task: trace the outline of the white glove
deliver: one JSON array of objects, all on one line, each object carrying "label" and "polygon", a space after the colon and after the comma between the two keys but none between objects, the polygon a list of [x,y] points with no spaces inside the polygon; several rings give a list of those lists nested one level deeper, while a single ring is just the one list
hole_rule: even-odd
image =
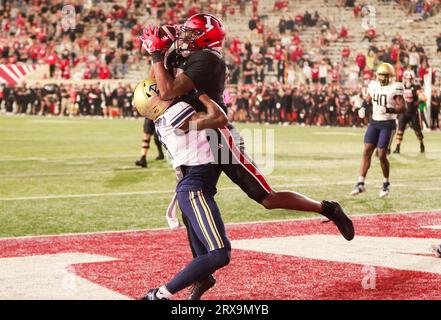
[{"label": "white glove", "polygon": [[177,198],[177,194],[175,193],[167,209],[166,214],[166,219],[169,226],[172,230],[176,229],[180,227],[180,224],[177,215],[177,205],[178,207]]},{"label": "white glove", "polygon": [[358,110],[358,114],[359,118],[363,119],[364,117],[365,119],[365,108],[363,107]]}]

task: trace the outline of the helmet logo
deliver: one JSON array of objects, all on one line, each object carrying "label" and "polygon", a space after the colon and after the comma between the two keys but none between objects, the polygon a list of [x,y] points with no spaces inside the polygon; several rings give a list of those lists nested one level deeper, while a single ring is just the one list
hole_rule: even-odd
[{"label": "helmet logo", "polygon": [[203,16],[205,17],[207,23],[206,23],[205,27],[207,30],[207,32],[211,30],[213,27],[212,23],[211,22],[212,17],[208,15]]},{"label": "helmet logo", "polygon": [[[149,92],[152,91],[156,93],[156,95],[159,95],[159,90],[157,89],[157,85],[158,84],[154,83],[150,85],[149,88]],[[149,97],[147,98],[151,98],[152,94],[151,96],[147,91],[146,94]]]}]

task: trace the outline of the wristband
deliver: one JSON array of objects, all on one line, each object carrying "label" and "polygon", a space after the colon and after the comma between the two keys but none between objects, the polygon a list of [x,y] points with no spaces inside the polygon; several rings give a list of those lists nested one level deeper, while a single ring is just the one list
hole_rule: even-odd
[{"label": "wristband", "polygon": [[397,111],[393,108],[387,108],[386,106],[386,113],[393,114],[397,113],[395,112]]},{"label": "wristband", "polygon": [[157,51],[156,51],[151,54],[151,55],[153,63],[162,62],[163,58],[163,56],[161,52]]}]

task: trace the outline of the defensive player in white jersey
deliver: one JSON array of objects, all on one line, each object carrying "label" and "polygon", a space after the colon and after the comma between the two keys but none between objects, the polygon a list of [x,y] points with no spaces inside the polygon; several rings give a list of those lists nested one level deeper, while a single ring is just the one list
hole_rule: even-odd
[{"label": "defensive player in white jersey", "polygon": [[[372,80],[368,86],[367,97],[368,101],[372,102],[372,107],[373,115],[364,137],[364,148],[358,181],[351,195],[357,195],[366,191],[365,180],[368,171],[370,167],[372,155],[376,148],[378,149],[378,154],[383,174],[383,185],[379,194],[381,198],[388,196],[390,188],[389,174],[390,170],[390,164],[386,156],[396,129],[396,124],[397,114],[405,112],[406,108],[405,101],[403,97],[404,88],[402,83],[392,81],[394,74],[394,70],[393,66],[387,63],[382,63],[377,70],[377,80]],[[362,108],[359,111],[359,117],[364,118],[366,109]]]},{"label": "defensive player in white jersey", "polygon": [[[224,224],[221,217],[219,209],[214,199],[216,191],[216,185],[221,172],[219,166],[213,165],[214,157],[204,129],[209,128],[217,128],[225,126],[228,120],[225,114],[218,105],[204,93],[199,93],[199,100],[207,107],[207,115],[197,115],[192,106],[182,100],[160,100],[159,93],[155,80],[148,79],[143,81],[135,88],[133,104],[141,115],[154,121],[157,134],[162,143],[167,150],[172,161],[173,167],[181,171],[182,177],[176,188],[176,192],[179,206],[188,223],[187,230],[192,250],[196,251],[195,257],[191,262],[166,284],[159,288],[150,289],[143,299],[150,300],[170,299],[172,295],[202,279],[206,278],[229,263],[231,248],[230,242],[226,235]],[[196,130],[190,130],[190,124],[194,126]]]}]

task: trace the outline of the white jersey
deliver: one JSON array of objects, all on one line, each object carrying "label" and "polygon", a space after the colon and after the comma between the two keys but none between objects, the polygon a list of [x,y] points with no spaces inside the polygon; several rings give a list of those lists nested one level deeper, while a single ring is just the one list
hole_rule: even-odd
[{"label": "white jersey", "polygon": [[214,157],[209,144],[205,130],[198,131],[192,130],[185,133],[183,130],[179,129],[185,121],[189,119],[195,112],[192,106],[184,102],[178,102],[170,107],[160,116],[155,121],[155,129],[160,140],[167,150],[171,159],[173,167],[176,168],[182,165],[191,166],[201,165],[210,163],[214,161]]},{"label": "white jersey", "polygon": [[397,118],[397,114],[393,113],[386,113],[386,108],[395,108],[395,104],[394,97],[399,95],[403,96],[404,88],[403,84],[399,82],[394,83],[386,86],[382,86],[378,81],[373,80],[369,83],[367,92],[372,98],[373,110],[373,114],[372,119],[376,121],[381,121],[394,120]]}]

